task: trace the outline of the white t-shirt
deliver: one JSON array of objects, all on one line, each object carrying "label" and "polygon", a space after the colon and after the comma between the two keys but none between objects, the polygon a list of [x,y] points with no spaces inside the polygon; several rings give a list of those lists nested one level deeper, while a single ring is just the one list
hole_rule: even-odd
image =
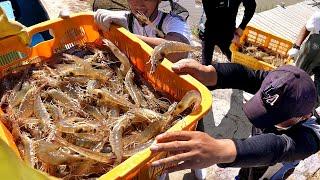
[{"label": "white t-shirt", "polygon": [[319,34],[320,28],[320,13],[319,11],[315,13],[308,19],[308,20],[306,24],[306,29],[312,33],[310,34]]},{"label": "white t-shirt", "polygon": [[[182,35],[189,40],[190,43],[191,41],[191,34],[190,29],[186,22],[182,20],[178,17],[167,14],[167,15],[164,20],[162,26],[162,31],[166,34],[170,32],[173,32],[178,33]],[[136,18],[134,18],[133,25],[133,33],[136,34],[145,36],[150,37],[157,37],[156,34],[156,33],[150,25],[148,25],[143,27],[141,26]],[[163,14],[163,12],[159,11],[158,15],[154,21],[152,22],[157,28],[157,26],[159,23]]]}]

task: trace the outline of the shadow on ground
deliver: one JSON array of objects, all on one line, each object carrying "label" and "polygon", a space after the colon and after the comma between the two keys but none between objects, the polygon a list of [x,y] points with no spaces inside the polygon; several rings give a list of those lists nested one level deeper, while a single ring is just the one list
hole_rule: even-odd
[{"label": "shadow on ground", "polygon": [[[246,138],[250,136],[251,132],[251,125],[247,118],[242,110],[243,100],[243,91],[237,90],[216,90],[213,94],[214,101],[213,103],[213,107],[208,114],[204,119],[204,128],[206,133],[213,137],[218,138]],[[230,101],[226,100],[223,101],[222,99],[225,99],[225,96],[229,96]],[[224,94],[220,100],[222,92]]]}]

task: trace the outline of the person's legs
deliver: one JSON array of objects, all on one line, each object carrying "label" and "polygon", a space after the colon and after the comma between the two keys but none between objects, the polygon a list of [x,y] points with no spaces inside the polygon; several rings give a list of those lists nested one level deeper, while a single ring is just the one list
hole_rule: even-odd
[{"label": "person's legs", "polygon": [[231,40],[226,40],[227,39],[223,40],[219,40],[219,42],[217,44],[222,52],[228,59],[230,62],[231,60],[232,52],[230,50]]},{"label": "person's legs", "polygon": [[202,42],[202,57],[201,64],[205,65],[209,65],[211,64],[214,50],[215,43],[214,42],[214,38],[209,36],[205,35],[204,40]]}]

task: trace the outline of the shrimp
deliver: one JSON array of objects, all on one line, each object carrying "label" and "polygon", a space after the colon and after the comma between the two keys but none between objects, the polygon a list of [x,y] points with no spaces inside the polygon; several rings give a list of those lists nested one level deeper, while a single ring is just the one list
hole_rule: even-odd
[{"label": "shrimp", "polygon": [[73,133],[72,135],[78,138],[83,139],[84,139],[94,142],[102,141],[104,137],[105,138],[108,138],[109,136],[109,132],[107,131],[104,132],[99,134],[100,133]]},{"label": "shrimp", "polygon": [[25,118],[30,117],[33,113],[33,107],[35,96],[37,93],[38,92],[37,87],[32,87],[32,88],[28,90],[28,91],[23,98],[20,104],[19,109],[19,113],[18,117]]},{"label": "shrimp", "polygon": [[106,137],[97,144],[95,144],[97,145],[93,147],[95,148],[91,149],[95,152],[101,152],[104,146],[108,141],[109,140],[109,136]]},{"label": "shrimp", "polygon": [[12,120],[13,121],[8,114],[0,113],[0,123],[1,121],[10,132],[12,129],[12,122],[13,124]]},{"label": "shrimp", "polygon": [[[65,134],[64,137],[67,141],[77,146],[79,146],[87,149],[91,149],[95,146],[97,142],[100,142],[98,141],[91,141],[93,140],[86,138],[81,138],[76,136],[78,135],[74,134]],[[91,135],[91,136],[93,135],[100,136],[102,135],[90,133]],[[83,134],[90,134],[88,133],[80,133]]]},{"label": "shrimp", "polygon": [[87,105],[84,110],[90,115],[97,120],[101,122],[105,122],[106,121],[106,117],[102,115],[100,111],[95,107],[93,106]]},{"label": "shrimp", "polygon": [[131,120],[133,117],[133,115],[129,114],[125,114],[118,119],[112,130],[110,134],[109,141],[112,148],[112,150],[115,154],[117,159],[116,161],[120,163],[122,159],[123,152],[123,148],[122,135],[125,129],[131,124]]},{"label": "shrimp", "polygon": [[81,110],[79,103],[76,99],[71,98],[61,91],[56,89],[52,89],[47,92],[52,98],[63,106],[67,108],[75,111],[80,114],[84,116],[86,116],[87,112],[86,114],[83,110]]},{"label": "shrimp", "polygon": [[73,61],[76,65],[90,70],[91,68],[92,70],[92,67],[90,63],[81,58],[80,58],[77,56],[72,55],[68,54],[64,54],[62,55],[66,58],[64,59],[68,61]]},{"label": "shrimp", "polygon": [[77,68],[78,68],[80,67],[75,64],[58,64],[56,65],[55,66],[55,67],[60,76],[65,76],[69,74],[69,73]]},{"label": "shrimp", "polygon": [[64,120],[61,121],[56,124],[56,127],[58,131],[66,133],[88,133],[90,132],[95,133],[100,131],[99,129],[101,126],[101,124],[97,122],[93,121],[87,121],[87,120],[83,118],[82,118],[75,117],[71,118]]},{"label": "shrimp", "polygon": [[136,106],[138,107],[142,106],[145,107],[147,106],[147,104],[143,96],[142,97],[142,93],[139,93],[140,90],[133,81],[134,75],[132,67],[131,67],[127,73],[124,83],[126,88],[134,102],[135,102]]},{"label": "shrimp", "polygon": [[47,137],[47,141],[49,141],[53,138],[55,130],[55,126],[52,122],[50,116],[50,115],[46,109],[45,105],[43,103],[39,94],[38,94],[35,99],[34,106],[34,113],[37,118],[40,119],[40,123],[44,130],[48,135]]},{"label": "shrimp", "polygon": [[38,94],[35,96],[34,105],[34,113],[36,117],[37,118],[41,120],[41,122],[42,126],[47,127],[44,129],[47,129],[49,124],[51,124],[51,120],[50,115],[46,109],[46,108],[41,99],[40,94]]},{"label": "shrimp", "polygon": [[174,53],[185,52],[196,51],[200,48],[192,46],[188,44],[183,43],[174,41],[166,41],[155,47],[152,53],[150,58],[151,66],[150,73],[154,73],[155,72],[158,65],[168,54]]},{"label": "shrimp", "polygon": [[127,145],[133,143],[141,144],[146,142],[160,133],[162,132],[163,126],[166,122],[164,121],[156,121],[154,122],[149,124],[143,131],[138,134],[131,135],[124,138],[123,139],[123,144]]},{"label": "shrimp", "polygon": [[60,108],[59,109],[56,105],[52,104],[46,104],[46,106],[48,109],[54,122],[58,122],[64,118],[64,115]]},{"label": "shrimp", "polygon": [[19,109],[18,116],[16,117],[23,118],[27,118],[31,116],[33,114],[34,110],[34,103],[36,95],[40,92],[40,91],[46,84],[46,83],[39,87],[33,87],[30,89],[28,91],[25,95],[21,102]]},{"label": "shrimp", "polygon": [[48,163],[54,165],[72,164],[78,162],[83,162],[87,160],[83,157],[76,155],[72,155],[65,150],[62,146],[55,144],[43,140],[39,140],[37,144],[38,144],[38,149],[37,147],[36,154],[37,158],[43,162]]},{"label": "shrimp", "polygon": [[177,105],[173,113],[175,116],[181,113],[188,108],[193,104],[194,104],[193,109],[193,113],[199,110],[202,98],[199,92],[195,90],[190,90],[192,91],[188,91],[182,99]]},{"label": "shrimp", "polygon": [[113,154],[111,153],[104,153],[94,152],[91,150],[90,150],[76,146],[68,142],[59,136],[58,137],[57,135],[55,140],[60,144],[67,147],[72,150],[88,158],[96,161],[101,162],[108,164],[109,164],[113,163],[115,158]]},{"label": "shrimp", "polygon": [[44,69],[47,71],[49,75],[55,77],[59,77],[59,73],[54,69],[53,69],[47,65],[43,65]]},{"label": "shrimp", "polygon": [[38,125],[40,125],[40,121],[41,120],[32,118],[28,118],[26,119],[20,119],[18,123],[19,123],[20,126],[25,128],[30,134],[33,139],[41,139],[43,137],[43,133],[42,128]]},{"label": "shrimp", "polygon": [[3,104],[5,100],[6,102],[7,100],[8,104],[12,107],[16,107],[15,106],[19,105],[22,100],[24,96],[31,87],[28,81],[24,81],[26,77],[27,70],[25,70],[24,74],[23,74],[18,83],[14,86],[12,90],[5,93],[5,94],[1,99],[2,102],[0,103]]},{"label": "shrimp", "polygon": [[71,71],[70,74],[70,75],[75,76],[83,76],[87,77],[91,79],[95,79],[100,81],[104,83],[108,82],[108,81],[112,76],[112,71],[111,73],[107,71],[103,70],[93,69],[88,69],[81,67],[82,68],[77,68]]},{"label": "shrimp", "polygon": [[91,79],[89,79],[86,77],[63,77],[63,82],[60,83],[63,84],[76,84],[82,86],[86,86],[90,80]]},{"label": "shrimp", "polygon": [[169,107],[169,103],[156,98],[153,92],[148,89],[150,88],[146,87],[148,86],[142,85],[142,89],[143,95],[147,101],[149,105],[150,106],[155,109],[168,109]]},{"label": "shrimp", "polygon": [[92,94],[96,96],[102,103],[116,105],[114,106],[119,106],[125,109],[129,109],[134,106],[133,104],[124,98],[123,98],[116,94],[105,89],[94,89],[92,92]]},{"label": "shrimp", "polygon": [[255,53],[253,52],[258,51],[258,47],[256,46],[248,46],[250,47],[246,47],[245,50],[246,51],[250,53]]},{"label": "shrimp", "polygon": [[100,113],[105,117],[108,118],[109,116],[108,111],[109,109],[106,105],[102,104],[101,104],[99,108]]},{"label": "shrimp", "polygon": [[111,107],[110,110],[110,117],[119,117],[120,115],[120,109],[117,107]]},{"label": "shrimp", "polygon": [[[101,163],[92,160],[88,160],[84,163],[81,163],[73,164],[69,167],[70,169],[70,173],[66,176],[62,178],[67,180],[70,179],[87,179],[80,176],[89,177],[91,176],[89,175],[98,175],[103,174],[106,172],[111,171],[109,170],[113,167],[112,166]],[[90,178],[93,179],[95,178]],[[79,176],[81,177],[78,177]]]},{"label": "shrimp", "polygon": [[150,123],[143,131],[138,134],[132,135],[127,137],[123,139],[124,144],[136,143],[140,144],[145,142],[149,140],[163,131],[166,126],[170,123],[173,118],[172,114],[175,109],[177,105],[177,103],[173,103],[169,108],[167,112],[163,115],[162,114],[161,120],[158,120]]},{"label": "shrimp", "polygon": [[87,84],[87,89],[86,87],[87,91],[88,92],[90,93],[92,90],[97,88],[98,82],[95,80],[89,80]]},{"label": "shrimp", "polygon": [[87,62],[91,63],[96,62],[100,62],[100,60],[105,59],[106,59],[106,58],[103,53],[104,52],[100,50],[95,48],[90,48],[90,51],[94,53],[92,56],[84,60]]},{"label": "shrimp", "polygon": [[130,150],[126,150],[124,151],[124,155],[122,156],[126,157],[130,157],[143,150],[150,147],[154,142],[154,140],[149,140],[148,142],[135,146],[134,148]]},{"label": "shrimp", "polygon": [[21,139],[24,147],[24,151],[23,155],[24,160],[29,166],[34,167],[35,167],[35,165],[37,160],[35,158],[35,147],[33,141],[24,133],[21,134]]},{"label": "shrimp", "polygon": [[13,89],[13,91],[9,97],[8,98],[8,102],[12,108],[18,106],[21,102],[24,97],[25,97],[26,93],[30,90],[32,86],[31,86],[29,82],[28,84],[27,82],[22,85],[22,89],[21,90],[16,92]]},{"label": "shrimp", "polygon": [[122,53],[118,47],[109,40],[107,39],[103,39],[103,43],[104,42],[106,46],[108,46],[116,57],[118,58],[122,65],[121,68],[121,70],[123,74],[127,74],[128,70],[129,70],[131,65],[130,66],[130,61],[126,55]]},{"label": "shrimp", "polygon": [[165,119],[166,117],[163,115],[152,110],[143,108],[136,108],[129,111],[136,115],[137,118],[141,118],[150,122],[160,121]]}]

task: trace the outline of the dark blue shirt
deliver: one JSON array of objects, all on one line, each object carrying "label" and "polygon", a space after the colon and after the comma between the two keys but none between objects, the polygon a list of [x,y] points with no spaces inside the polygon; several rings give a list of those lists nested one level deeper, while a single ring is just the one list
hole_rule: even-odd
[{"label": "dark blue shirt", "polygon": [[[234,139],[237,151],[236,159],[233,163],[223,164],[219,164],[220,167],[252,167],[267,166],[282,162],[290,162],[296,160],[302,160],[317,152],[320,148],[319,144],[320,140],[320,126],[318,121],[315,118],[307,120],[306,122],[300,122],[287,130],[279,131],[275,128],[263,129],[261,134],[244,139]],[[215,87],[209,87],[209,89],[219,89],[228,88],[239,89],[254,94],[258,91],[264,79],[268,74],[268,71],[256,70],[251,70],[241,65],[232,63],[219,63],[214,65],[218,75],[217,84]],[[310,126],[305,124],[312,123]]]}]

